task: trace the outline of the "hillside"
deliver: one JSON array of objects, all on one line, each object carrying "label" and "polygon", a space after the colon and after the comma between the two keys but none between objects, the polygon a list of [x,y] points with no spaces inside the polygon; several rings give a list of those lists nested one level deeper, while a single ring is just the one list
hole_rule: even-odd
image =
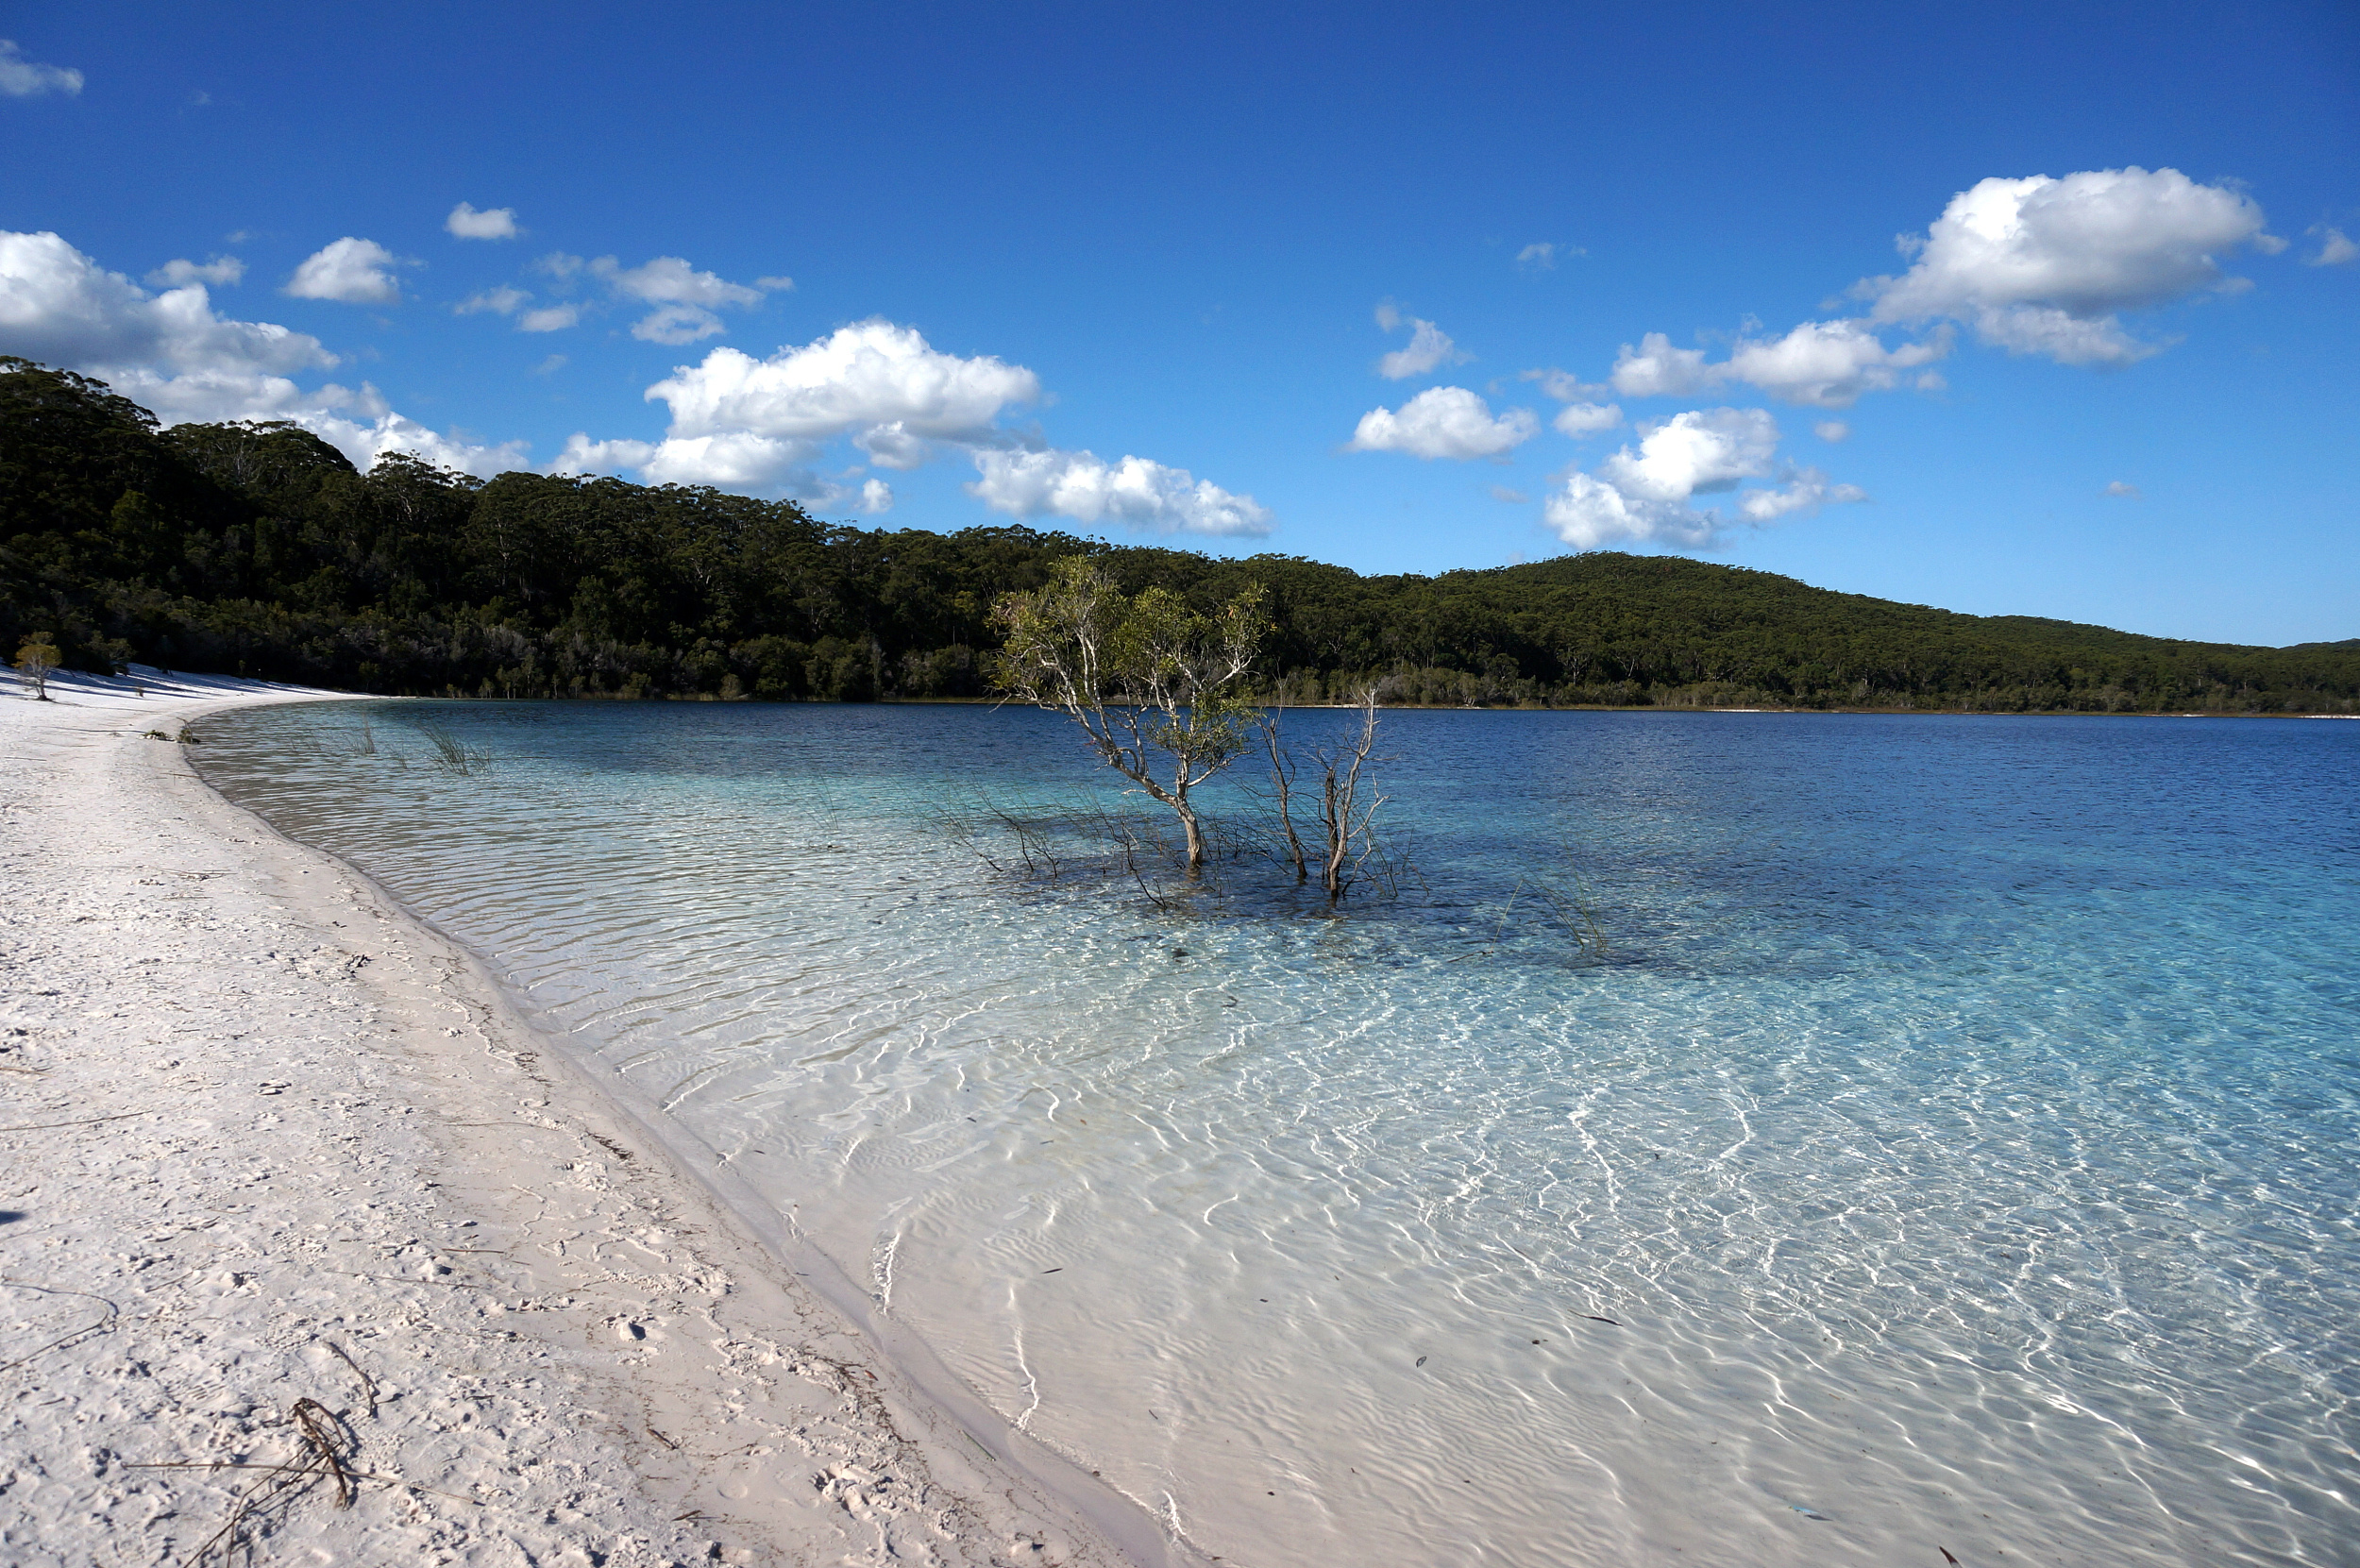
[{"label": "hillside", "polygon": [[984,696],[976,655],[991,647],[988,609],[1001,593],[1034,585],[1058,555],[1095,554],[1133,589],[1155,582],[1209,602],[1256,579],[1272,590],[1269,685],[1314,701],[1376,680],[1394,702],[1861,707],[2013,711],[2360,712],[2360,639],[2273,649],[2185,642],[2024,616],[1980,617],[1824,590],[1775,575],[1680,558],[1596,553],[1485,571],[1373,577],[1290,556],[1229,560],[1003,526],[944,534],[825,525],[798,507],[703,490],[515,473],[479,482],[396,454],[362,475],[335,449],[294,426],[181,426],[169,430],[99,383],[18,361],[0,361],[0,655],[44,632],[81,668],[128,661],[378,691],[497,697],[709,696],[844,700]]}]

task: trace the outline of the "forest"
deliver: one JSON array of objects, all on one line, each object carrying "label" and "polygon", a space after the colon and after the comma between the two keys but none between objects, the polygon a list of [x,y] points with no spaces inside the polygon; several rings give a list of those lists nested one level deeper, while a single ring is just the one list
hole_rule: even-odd
[{"label": "forest", "polygon": [[0,659],[28,638],[46,638],[68,666],[97,672],[137,663],[382,693],[468,697],[865,700],[984,699],[998,599],[1040,585],[1060,557],[1091,556],[1129,592],[1158,584],[1209,608],[1259,582],[1272,615],[1256,695],[1299,703],[1341,700],[1372,683],[1394,705],[1762,707],[2019,712],[2360,713],[2360,639],[2273,649],[2176,641],[2035,617],[1977,616],[1823,590],[1777,575],[1681,558],[1596,552],[1495,569],[1372,577],[1298,557],[1223,558],[1003,525],[942,533],[828,524],[796,505],[708,490],[513,471],[482,481],[392,453],[363,473],[323,440],[291,424],[160,424],[99,380],[0,358]]}]

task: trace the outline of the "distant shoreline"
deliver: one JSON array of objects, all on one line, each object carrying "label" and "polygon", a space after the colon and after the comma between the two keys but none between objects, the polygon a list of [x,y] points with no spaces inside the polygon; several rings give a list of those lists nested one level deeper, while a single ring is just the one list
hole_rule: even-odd
[{"label": "distant shoreline", "polygon": [[[2012,717],[2069,718],[2360,719],[2360,713],[2143,710],[1913,708],[1858,706],[1751,707],[1673,704],[1463,704],[1385,702],[1378,705],[1382,712],[1540,714],[1546,713],[1607,713],[1650,715],[1736,715],[2007,718]],[[672,694],[637,696],[603,694],[560,697],[510,697],[448,694],[346,692],[322,689],[321,697],[381,700],[421,700],[491,704],[541,703],[716,705],[794,708],[991,707],[1014,705],[985,697],[884,697],[864,700],[739,698]],[[1331,701],[1282,703],[1262,700],[1259,705],[1290,711],[1353,711],[1357,704]],[[207,681],[235,681],[231,676],[204,676]]]}]

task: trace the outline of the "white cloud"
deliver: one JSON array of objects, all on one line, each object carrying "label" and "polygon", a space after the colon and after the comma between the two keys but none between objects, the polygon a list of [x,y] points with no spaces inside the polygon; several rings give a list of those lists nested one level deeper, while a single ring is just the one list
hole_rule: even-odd
[{"label": "white cloud", "polygon": [[[1952,344],[1948,327],[1941,327],[1921,341],[1888,348],[1863,320],[1805,321],[1778,339],[1739,338],[1726,362],[1711,362],[1705,350],[1674,348],[1664,333],[1646,333],[1638,348],[1623,345],[1609,379],[1612,390],[1627,397],[1688,396],[1736,382],[1749,384],[1785,402],[1831,409],[1847,408],[1866,392],[1890,390],[1903,383],[1903,374],[1946,357]],[[1941,386],[1940,376],[1919,375],[1914,383],[1928,389]]]},{"label": "white cloud", "polygon": [[1554,428],[1569,437],[1579,439],[1619,427],[1624,419],[1619,405],[1576,402],[1559,411],[1551,422]]},{"label": "white cloud", "polygon": [[621,269],[614,257],[601,257],[587,263],[589,272],[609,281],[619,292],[647,302],[707,308],[753,305],[763,298],[763,290],[730,282],[710,272],[698,272],[682,257],[659,257],[636,268]]},{"label": "white cloud", "polygon": [[241,282],[246,269],[245,264],[236,257],[217,256],[209,262],[201,264],[183,259],[173,260],[146,275],[145,281],[151,286],[161,288],[179,287],[194,282],[222,286],[233,286]]},{"label": "white cloud", "polygon": [[1174,468],[1132,455],[1111,464],[1086,451],[1017,449],[997,421],[1011,409],[1039,400],[1040,383],[1033,371],[990,356],[962,357],[936,350],[914,329],[875,318],[761,359],[723,346],[648,388],[647,397],[666,403],[673,416],[664,439],[598,441],[577,432],[551,466],[559,473],[634,472],[646,481],[788,491],[814,507],[848,506],[877,515],[894,504],[890,484],[876,477],[850,486],[860,468],[831,478],[810,467],[829,442],[849,437],[880,468],[914,469],[945,446],[967,449],[980,474],[966,489],[994,510],[1019,516],[1056,515],[1089,524],[1110,520],[1151,531],[1229,535],[1268,533],[1271,515],[1258,503]]},{"label": "white cloud", "polygon": [[1088,525],[1113,519],[1138,531],[1159,533],[1188,532],[1222,536],[1260,536],[1272,531],[1271,514],[1249,496],[1235,495],[1182,470],[1131,455],[1110,465],[1088,451],[980,449],[972,454],[980,478],[964,488],[996,511],[1022,518],[1053,514]]},{"label": "white cloud", "polygon": [[1530,498],[1525,492],[1509,486],[1494,484],[1490,487],[1490,493],[1494,499],[1509,504],[1527,504]]},{"label": "white cloud", "polygon": [[1813,433],[1822,441],[1831,444],[1838,444],[1847,439],[1852,431],[1849,425],[1842,420],[1824,420],[1813,425]]},{"label": "white cloud", "polygon": [[2143,498],[2143,493],[2138,485],[2123,481],[2116,481],[2108,483],[2102,493],[2105,497],[2135,499]]},{"label": "white cloud", "polygon": [[1434,387],[1414,396],[1396,413],[1379,406],[1360,418],[1347,451],[1396,451],[1424,459],[1448,458],[1462,460],[1498,455],[1528,440],[1540,430],[1537,417],[1528,409],[1509,409],[1495,418],[1485,400],[1467,388]]},{"label": "white cloud", "polygon": [[1644,428],[1636,454],[1627,446],[1600,464],[1600,473],[1620,491],[1651,500],[1684,503],[1694,494],[1733,490],[1741,480],[1768,474],[1779,435],[1775,420],[1762,410],[1725,409],[1687,412]]},{"label": "white cloud", "polygon": [[1571,258],[1588,254],[1582,247],[1543,242],[1526,245],[1517,254],[1515,261],[1518,265],[1533,270],[1552,270],[1560,257]]},{"label": "white cloud", "polygon": [[1560,368],[1528,370],[1519,373],[1519,379],[1538,382],[1545,395],[1561,402],[1594,401],[1614,390],[1610,385],[1603,383],[1585,383]]},{"label": "white cloud", "polygon": [[522,232],[515,220],[514,209],[509,208],[479,211],[469,203],[463,201],[457,204],[446,219],[445,228],[453,236],[464,239],[489,240],[515,239]]},{"label": "white cloud", "polygon": [[1717,378],[1707,365],[1705,350],[1675,349],[1664,333],[1645,333],[1637,350],[1627,344],[1622,345],[1609,380],[1613,391],[1627,397],[1682,396],[1709,388]]},{"label": "white cloud", "polygon": [[1443,364],[1460,362],[1473,357],[1458,349],[1452,339],[1431,321],[1403,316],[1390,301],[1377,306],[1374,315],[1379,328],[1391,333],[1406,323],[1412,330],[1411,342],[1404,348],[1387,353],[1377,362],[1377,372],[1386,379],[1400,379],[1424,375]]},{"label": "white cloud", "polygon": [[2044,354],[2065,363],[2124,364],[2160,350],[2122,330],[2116,312],[2160,306],[2206,289],[2235,288],[2244,282],[2225,276],[2217,258],[2244,243],[2267,252],[2284,244],[2265,232],[2261,209],[2239,191],[2196,183],[2176,170],[2132,167],[2050,177],[1985,179],[1953,197],[1925,236],[1903,236],[1898,244],[1915,261],[1904,277],[1864,279],[1857,291],[1873,300],[1871,321],[1892,323],[1947,318],[1969,323],[1983,340],[2017,354]]},{"label": "white cloud", "polygon": [[283,292],[295,297],[361,304],[393,304],[400,301],[399,284],[390,269],[405,263],[374,241],[347,236],[331,243],[301,262]]},{"label": "white cloud", "polygon": [[306,390],[293,377],[340,362],[314,338],[274,324],[223,319],[212,312],[204,282],[191,281],[152,295],[119,274],[108,271],[54,233],[0,232],[0,351],[70,367],[107,381],[120,394],[153,411],[164,424],[286,418],[316,432],[364,467],[388,449],[414,450],[447,465],[483,475],[522,465],[523,443],[490,445],[435,432],[392,410],[372,385],[351,390],[332,382]]},{"label": "white cloud", "polygon": [[1889,349],[1860,321],[1804,322],[1778,340],[1740,340],[1724,364],[1709,367],[1716,379],[1742,381],[1785,402],[1832,409],[1850,407],[1864,392],[1889,390],[1898,383],[1900,373],[1943,358],[1951,346],[1947,328],[1922,341]]},{"label": "white cloud", "polygon": [[540,376],[548,376],[565,366],[570,362],[567,355],[552,353],[534,367],[531,373]]},{"label": "white cloud", "polygon": [[[1773,475],[1778,433],[1776,423],[1764,410],[1722,409],[1686,412],[1643,428],[1638,447],[1626,447],[1599,464],[1596,475],[1573,470],[1544,503],[1543,519],[1564,541],[1583,549],[1619,542],[1657,542],[1693,548],[1712,543],[1734,520],[1693,505],[1694,497],[1736,491],[1743,481]],[[1781,486],[1745,490],[1737,496],[1738,521],[1757,524],[1815,511],[1826,504],[1864,500],[1864,493],[1852,486],[1832,483],[1815,468],[1788,472]]]},{"label": "white cloud", "polygon": [[918,331],[879,318],[837,329],[825,338],[758,360],[732,347],[715,348],[699,365],[680,367],[646,394],[670,405],[672,439],[741,431],[794,443],[816,443],[844,435],[858,435],[879,463],[907,467],[919,441],[972,443],[997,440],[992,425],[1005,409],[1038,400],[1040,385],[1034,372],[989,356],[964,358],[934,350]]},{"label": "white cloud", "polygon": [[84,84],[84,75],[77,69],[58,67],[25,59],[18,45],[12,41],[0,39],[0,96],[27,97],[56,92],[70,96],[78,95]]},{"label": "white cloud", "polygon": [[658,449],[653,443],[626,439],[592,441],[585,432],[577,431],[569,438],[548,470],[560,475],[612,474],[645,465]]},{"label": "white cloud", "polygon": [[1788,475],[1786,483],[1777,488],[1745,490],[1738,498],[1741,514],[1750,523],[1762,524],[1793,514],[1812,515],[1826,504],[1866,501],[1866,493],[1854,485],[1831,483],[1823,472],[1813,467],[1802,467]]},{"label": "white cloud", "polygon": [[2320,225],[2308,231],[2320,238],[2320,249],[2312,256],[2304,259],[2305,264],[2313,266],[2328,266],[2348,265],[2360,259],[2360,246],[2336,227]]},{"label": "white cloud", "polygon": [[719,317],[703,307],[685,304],[669,304],[661,307],[632,326],[632,335],[642,340],[670,346],[683,346],[721,332],[724,329]]},{"label": "white cloud", "polygon": [[486,479],[527,467],[528,444],[520,440],[493,444],[470,440],[457,431],[442,434],[389,410],[366,427],[340,418],[297,418],[299,422],[340,448],[362,469],[372,466],[379,457],[393,451],[408,451],[436,465]]},{"label": "white cloud", "polygon": [[511,315],[532,297],[528,292],[511,286],[504,285],[477,292],[453,308],[455,313],[464,314],[488,312],[505,316]]},{"label": "white cloud", "polygon": [[226,320],[213,315],[205,284],[194,281],[152,296],[120,274],[107,271],[54,232],[24,233],[0,230],[0,348],[29,359],[78,367],[155,364],[178,373],[276,376],[338,363],[315,338],[270,324]]},{"label": "white cloud", "polygon": [[[625,269],[614,255],[588,259],[559,252],[540,259],[534,267],[562,282],[585,275],[603,281],[615,297],[634,300],[658,307],[632,326],[633,337],[677,347],[724,331],[718,310],[749,307],[761,301],[766,292],[792,289],[792,278],[767,276],[751,286],[732,282],[712,272],[700,272],[683,257],[658,257],[640,266]],[[568,305],[535,312],[519,325],[526,330],[555,330],[577,324],[582,308]]]},{"label": "white cloud", "polygon": [[900,470],[915,469],[930,460],[933,454],[932,443],[909,430],[905,420],[896,420],[871,427],[855,437],[855,442],[876,465]]}]

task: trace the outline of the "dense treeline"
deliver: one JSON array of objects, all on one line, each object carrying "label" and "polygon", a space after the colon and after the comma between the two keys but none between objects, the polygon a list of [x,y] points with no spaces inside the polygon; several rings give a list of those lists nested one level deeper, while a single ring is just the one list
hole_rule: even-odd
[{"label": "dense treeline", "polygon": [[1059,555],[1096,555],[1129,591],[1158,582],[1209,605],[1256,580],[1268,587],[1274,619],[1266,684],[1298,700],[1324,700],[1375,679],[1391,702],[1819,706],[2123,711],[2360,712],[2360,640],[2276,649],[2186,643],[2026,617],[1978,617],[1815,589],[1784,577],[1679,559],[1597,553],[1488,571],[1375,577],[1287,556],[1234,561],[1001,526],[940,534],[826,525],[795,506],[698,489],[515,473],[480,482],[395,454],[363,474],[322,440],[290,425],[185,425],[168,430],[101,382],[0,359],[0,654],[42,632],[82,669],[139,662],[392,693],[860,700],[982,696],[995,599],[1037,584]]}]

